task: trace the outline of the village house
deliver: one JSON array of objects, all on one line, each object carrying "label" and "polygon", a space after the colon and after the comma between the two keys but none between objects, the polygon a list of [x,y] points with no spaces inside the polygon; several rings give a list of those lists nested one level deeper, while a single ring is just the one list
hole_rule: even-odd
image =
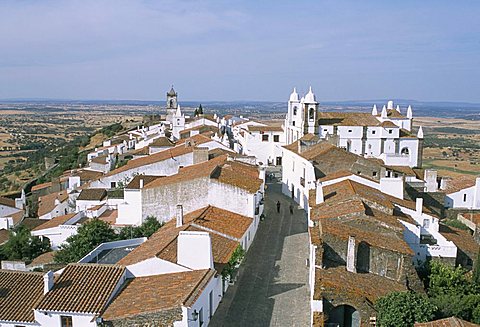
[{"label": "village house", "polygon": [[125,188],[124,197],[124,203],[118,205],[119,214],[117,222],[120,224],[139,225],[149,216],[155,217],[160,221],[167,221],[176,214],[176,207],[179,203],[188,212],[210,205],[241,214],[254,219],[255,229],[258,225],[259,218],[263,211],[263,201],[265,169],[240,162],[224,154],[210,160],[182,168],[176,175],[155,178],[138,176]]},{"label": "village house", "polygon": [[72,206],[72,201],[74,200],[74,196],[72,193],[72,199],[70,199],[69,193],[65,190],[57,193],[53,193],[43,196],[39,197],[38,202],[38,209],[37,214],[39,219],[51,219],[58,216],[65,215],[69,213],[74,211],[74,206]]},{"label": "village house", "polygon": [[171,175],[177,173],[179,168],[188,166],[208,159],[208,150],[218,148],[229,149],[223,145],[203,135],[198,135],[179,143],[174,147],[140,158],[130,160],[126,165],[111,171],[107,174],[99,179],[90,183],[90,188],[104,188],[109,189],[111,188],[122,187],[128,184],[134,176],[141,174],[161,176]]},{"label": "village house", "polygon": [[60,216],[55,217],[34,228],[31,232],[32,236],[37,236],[42,238],[46,238],[50,241],[50,245],[53,250],[58,250],[60,246],[64,243],[68,237],[73,235],[77,233],[77,230],[81,223],[86,219],[84,211],[81,211],[77,213],[72,213]]},{"label": "village house", "polygon": [[0,196],[0,230],[4,229],[7,230],[12,228],[16,226],[24,219],[25,215],[25,207],[26,201],[24,192],[22,190],[22,194],[19,198],[13,199]]},{"label": "village house", "polygon": [[44,294],[44,280],[46,276],[44,273],[32,272],[25,272],[9,270],[0,270],[0,288],[1,292],[0,301],[0,326],[5,327],[34,326],[40,326],[35,319],[33,309],[34,305],[41,299]]},{"label": "village house", "polygon": [[412,125],[413,115],[410,105],[404,117],[401,113],[398,105],[395,109],[393,101],[389,101],[379,114],[375,105],[371,114],[363,113],[335,112],[319,112],[317,102],[311,87],[308,92],[301,100],[295,88],[290,96],[288,103],[288,110],[285,121],[286,144],[291,144],[307,134],[313,134],[323,139],[333,138],[336,146],[344,148],[348,151],[367,157],[382,159],[386,165],[399,166],[421,167],[421,162],[423,150],[423,131],[421,127],[416,135],[412,134]]},{"label": "village house", "polygon": [[76,199],[76,212],[84,211],[91,208],[105,204],[107,201],[107,192],[105,189],[97,188],[86,188],[82,189],[80,193]]},{"label": "village house", "polygon": [[444,178],[439,189],[446,194],[444,204],[446,208],[457,209],[480,210],[480,177],[468,176],[463,176],[452,178]]},{"label": "village house", "polygon": [[100,315],[125,283],[127,273],[125,267],[114,265],[86,264],[69,264],[55,280],[52,272],[47,273],[44,277],[45,279],[44,294],[40,301],[32,305],[35,321],[41,326],[57,327],[72,326],[97,326],[101,322]]}]

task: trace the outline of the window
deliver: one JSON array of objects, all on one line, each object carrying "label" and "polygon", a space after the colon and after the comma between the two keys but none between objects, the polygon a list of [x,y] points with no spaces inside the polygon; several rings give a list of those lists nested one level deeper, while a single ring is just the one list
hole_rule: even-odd
[{"label": "window", "polygon": [[424,219],[423,222],[423,227],[425,228],[429,228],[429,221],[430,223],[429,219]]},{"label": "window", "polygon": [[292,171],[295,171],[295,161],[293,161],[292,164]]},{"label": "window", "polygon": [[352,130],[350,129],[347,131],[350,133],[352,133]]},{"label": "window", "polygon": [[293,115],[296,115],[297,113],[297,107],[294,107],[293,110]]},{"label": "window", "polygon": [[203,309],[203,307],[202,307],[199,312],[199,325],[200,327],[204,325]]},{"label": "window", "polygon": [[294,122],[293,120],[292,125],[295,126],[295,121]]},{"label": "window", "polygon": [[314,120],[314,108],[310,108],[309,113],[309,120]]},{"label": "window", "polygon": [[60,316],[61,322],[61,327],[71,327],[73,326],[72,317],[70,316]]},{"label": "window", "polygon": [[463,197],[463,201],[466,202],[467,200],[467,194],[464,194]]},{"label": "window", "polygon": [[264,134],[263,136],[262,134],[262,141],[268,141],[269,139],[269,135],[268,134]]},{"label": "window", "polygon": [[373,177],[376,177],[377,176],[377,172],[374,171],[372,174]]},{"label": "window", "polygon": [[393,132],[393,130],[391,128],[388,132],[390,133],[388,134],[392,134]]},{"label": "window", "polygon": [[372,130],[372,134],[376,134],[376,131],[374,130]]},{"label": "window", "polygon": [[111,188],[115,188],[116,186],[116,182],[111,182]]},{"label": "window", "polygon": [[209,296],[209,317],[211,318],[213,315],[213,291],[214,290],[210,291]]},{"label": "window", "polygon": [[279,142],[279,135],[274,135],[274,142]]}]

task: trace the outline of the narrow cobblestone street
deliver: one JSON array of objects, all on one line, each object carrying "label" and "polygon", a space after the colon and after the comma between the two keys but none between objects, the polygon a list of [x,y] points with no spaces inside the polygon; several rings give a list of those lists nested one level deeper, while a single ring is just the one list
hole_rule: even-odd
[{"label": "narrow cobblestone street", "polygon": [[[304,210],[299,210],[293,201],[281,193],[281,183],[269,183],[266,193],[265,212],[266,219],[261,222],[255,239],[242,264],[237,282],[230,287],[211,321],[210,326],[309,326],[308,273],[306,262],[308,255],[308,242],[307,225]],[[276,202],[281,201],[281,209],[279,215],[276,210]],[[289,204],[294,204],[294,212],[292,216],[289,211]]]}]

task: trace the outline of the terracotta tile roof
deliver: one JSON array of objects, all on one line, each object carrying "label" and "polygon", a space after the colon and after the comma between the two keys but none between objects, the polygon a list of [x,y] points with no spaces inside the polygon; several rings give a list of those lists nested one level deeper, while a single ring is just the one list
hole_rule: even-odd
[{"label": "terracotta tile roof", "polygon": [[114,299],[102,315],[105,320],[112,321],[150,313],[157,313],[184,305],[188,306],[196,296],[198,296],[215,274],[215,270],[196,270],[186,272],[172,273],[143,277],[138,277],[131,280]]},{"label": "terracotta tile roof", "polygon": [[84,264],[70,264],[64,270],[60,276],[55,282],[51,291],[49,291],[35,307],[35,309],[46,311],[54,311],[99,314],[105,307],[114,290],[121,280],[126,268],[116,265]]},{"label": "terracotta tile roof", "polygon": [[104,199],[107,195],[107,191],[104,189],[96,188],[92,188],[94,189],[83,189],[77,198],[77,200],[96,201],[100,201]]},{"label": "terracotta tile roof", "polygon": [[0,245],[1,245],[7,242],[9,239],[10,234],[8,230],[4,229],[0,229]]},{"label": "terracotta tile roof", "polygon": [[175,146],[175,142],[173,142],[169,139],[166,137],[160,137],[156,139],[148,146],[151,147],[171,147]]},{"label": "terracotta tile roof", "polygon": [[[211,237],[213,258],[216,265],[226,264],[235,250],[240,243],[217,234],[220,233],[234,237],[238,236],[245,228],[248,219],[251,225],[251,219],[226,211],[229,216],[217,216],[216,214],[223,210],[212,207],[208,207],[193,212],[184,216],[184,224],[177,228],[175,219],[169,221],[146,241],[117,263],[123,265],[129,265],[151,258],[156,257],[173,262],[177,262],[177,239],[180,231],[208,231]],[[206,213],[210,221],[202,221],[202,211],[214,208],[214,209]],[[231,220],[231,226],[227,226],[229,217]],[[234,234],[235,236],[227,234],[229,233]]]},{"label": "terracotta tile roof", "polygon": [[476,181],[476,176],[470,175],[459,175],[461,176],[457,176],[454,178],[448,178],[447,182],[446,189],[442,191],[448,194],[454,193],[466,188],[468,188],[474,186]]},{"label": "terracotta tile roof", "polygon": [[324,182],[337,179],[340,178],[355,175],[362,178],[372,181],[376,183],[379,183],[379,181],[374,179],[369,176],[357,174],[348,170],[340,170],[328,174],[324,177],[320,178],[319,181]]},{"label": "terracotta tile roof", "polygon": [[251,193],[256,193],[259,189],[263,181],[259,177],[258,167],[235,161],[227,161],[227,155],[222,155],[208,161],[182,168],[177,174],[158,179],[148,184],[145,189],[153,188],[171,184],[195,180],[193,179],[208,177],[217,180],[222,183],[229,184],[243,189]]},{"label": "terracotta tile roof", "polygon": [[[185,142],[178,144],[174,147],[143,157],[130,160],[127,164],[123,166],[113,170],[109,172],[106,176],[111,176],[132,169],[141,167],[147,165],[162,161],[182,155],[192,152],[194,147],[208,142],[212,141],[209,137],[199,134],[200,135],[195,135],[190,138],[185,140]],[[188,141],[191,142],[192,146],[186,146],[184,143]]]},{"label": "terracotta tile roof", "polygon": [[250,132],[283,132],[283,128],[280,126],[261,126],[249,125],[247,127]]},{"label": "terracotta tile roof", "polygon": [[450,318],[446,318],[433,321],[424,323],[415,323],[414,327],[475,327],[480,326],[480,325],[463,320],[459,318],[453,317],[448,317]]},{"label": "terracotta tile roof", "polygon": [[140,189],[140,180],[143,180],[143,185],[144,187],[155,180],[163,177],[163,176],[143,175],[136,175],[125,188],[128,189]]},{"label": "terracotta tile roof", "polygon": [[461,230],[461,229],[445,225],[440,222],[439,231],[447,240],[451,241],[461,250],[471,258],[475,260],[479,251],[479,244],[475,242],[473,238],[470,234],[468,230]]},{"label": "terracotta tile roof", "polygon": [[[236,248],[240,245],[240,243],[214,233],[209,233],[211,238],[212,248],[213,261],[216,266],[221,266],[227,264]],[[177,251],[178,233],[177,236],[164,248],[156,255],[158,258],[175,263],[177,262]],[[205,232],[205,230],[188,224],[184,231]]]},{"label": "terracotta tile roof", "polygon": [[399,112],[395,109],[387,109],[387,117],[394,118],[407,118],[404,116]]},{"label": "terracotta tile roof", "polygon": [[220,133],[219,132],[219,128],[215,126],[202,124],[204,125],[200,125],[185,129],[181,131],[180,130],[180,135],[188,134],[192,131],[197,131],[201,134],[208,132]]},{"label": "terracotta tile roof", "polygon": [[133,155],[144,155],[148,156],[150,153],[150,151],[149,146],[145,146],[136,150],[134,150],[130,152],[129,153]]},{"label": "terracotta tile roof", "polygon": [[106,210],[97,218],[104,221],[112,225],[116,225],[116,221],[118,217],[118,210]]},{"label": "terracotta tile roof", "polygon": [[81,181],[89,181],[94,180],[104,175],[103,174],[102,172],[101,172],[89,170],[80,170],[82,171],[78,171],[73,175],[79,176]]},{"label": "terracotta tile roof", "polygon": [[9,198],[3,197],[0,196],[0,205],[2,205],[15,208],[15,200]]},{"label": "terracotta tile roof", "polygon": [[[184,223],[191,223],[197,226],[216,231],[222,234],[230,236],[237,239],[241,239],[251,225],[253,221],[251,218],[229,211],[212,206],[207,206],[207,207],[199,209],[184,215]],[[175,219],[171,219],[171,223],[175,223]]]},{"label": "terracotta tile roof", "polygon": [[38,184],[32,187],[31,190],[32,192],[42,189],[47,188],[52,186],[52,182],[45,182],[47,183]]},{"label": "terracotta tile roof", "polygon": [[293,152],[308,160],[313,160],[317,158],[319,158],[325,153],[334,149],[338,149],[337,147],[327,142],[322,141],[316,144],[311,146],[306,150],[302,152],[299,152],[298,145],[299,141],[297,139],[297,141],[289,145],[284,146],[284,148]]},{"label": "terracotta tile roof", "polygon": [[369,113],[343,112],[318,112],[318,124],[321,125],[351,126],[376,126],[380,124],[379,120],[374,116]]},{"label": "terracotta tile roof", "polygon": [[34,313],[32,309],[42,297],[44,288],[43,273],[0,270],[0,321],[23,322],[34,322]]},{"label": "terracotta tile roof", "polygon": [[33,231],[37,231],[42,230],[49,228],[53,228],[63,224],[76,215],[76,213],[71,213],[69,214],[56,217],[55,217],[49,220],[44,220],[46,221],[42,224],[34,228]]},{"label": "terracotta tile roof", "polygon": [[380,126],[381,126],[385,128],[400,128],[392,122],[390,121],[385,121],[380,124]]},{"label": "terracotta tile roof", "polygon": [[346,271],[345,267],[337,267],[335,268],[324,269],[316,268],[315,273],[314,299],[319,300],[324,295],[328,296],[332,294],[345,299],[352,299],[357,301],[361,298],[365,298],[374,303],[380,297],[384,296],[393,291],[407,291],[406,287],[402,284],[384,277],[375,274],[365,273],[354,273]]},{"label": "terracotta tile roof", "polygon": [[107,160],[107,156],[98,156],[94,158],[91,161],[91,162],[104,165],[108,163]]},{"label": "terracotta tile roof", "polygon": [[54,263],[54,257],[55,253],[54,251],[50,251],[42,254],[33,259],[31,263],[28,265],[32,267],[41,265]]},{"label": "terracotta tile roof", "polygon": [[51,212],[56,206],[54,201],[58,199],[61,204],[69,198],[67,191],[65,191],[65,190],[58,193],[53,193],[43,196],[39,197],[39,202],[38,215],[39,217]]},{"label": "terracotta tile roof", "polygon": [[25,211],[23,210],[18,210],[18,211],[13,213],[9,215],[8,216],[12,218],[13,224],[15,226],[22,222],[25,215]]},{"label": "terracotta tile roof", "polygon": [[22,226],[24,226],[30,230],[32,230],[38,226],[39,226],[44,223],[45,223],[45,221],[44,219],[34,218],[24,218],[21,223]]},{"label": "terracotta tile roof", "polygon": [[[406,176],[410,176],[417,177],[417,175],[415,171],[410,167],[406,166],[386,166],[386,168],[388,168],[392,170],[400,173]],[[421,178],[423,181],[423,176]]]}]

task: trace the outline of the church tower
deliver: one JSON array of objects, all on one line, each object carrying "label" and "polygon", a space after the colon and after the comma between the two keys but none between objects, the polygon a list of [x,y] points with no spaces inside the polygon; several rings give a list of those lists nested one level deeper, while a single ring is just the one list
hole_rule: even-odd
[{"label": "church tower", "polygon": [[177,100],[177,94],[173,87],[173,85],[171,89],[167,94],[166,113],[167,117],[166,118],[167,121],[171,121],[177,110],[178,105]]},{"label": "church tower", "polygon": [[303,126],[303,135],[310,133],[313,134],[318,134],[318,103],[313,92],[311,86],[308,93],[305,96],[303,103],[303,108],[304,112],[303,119],[304,117]]}]

